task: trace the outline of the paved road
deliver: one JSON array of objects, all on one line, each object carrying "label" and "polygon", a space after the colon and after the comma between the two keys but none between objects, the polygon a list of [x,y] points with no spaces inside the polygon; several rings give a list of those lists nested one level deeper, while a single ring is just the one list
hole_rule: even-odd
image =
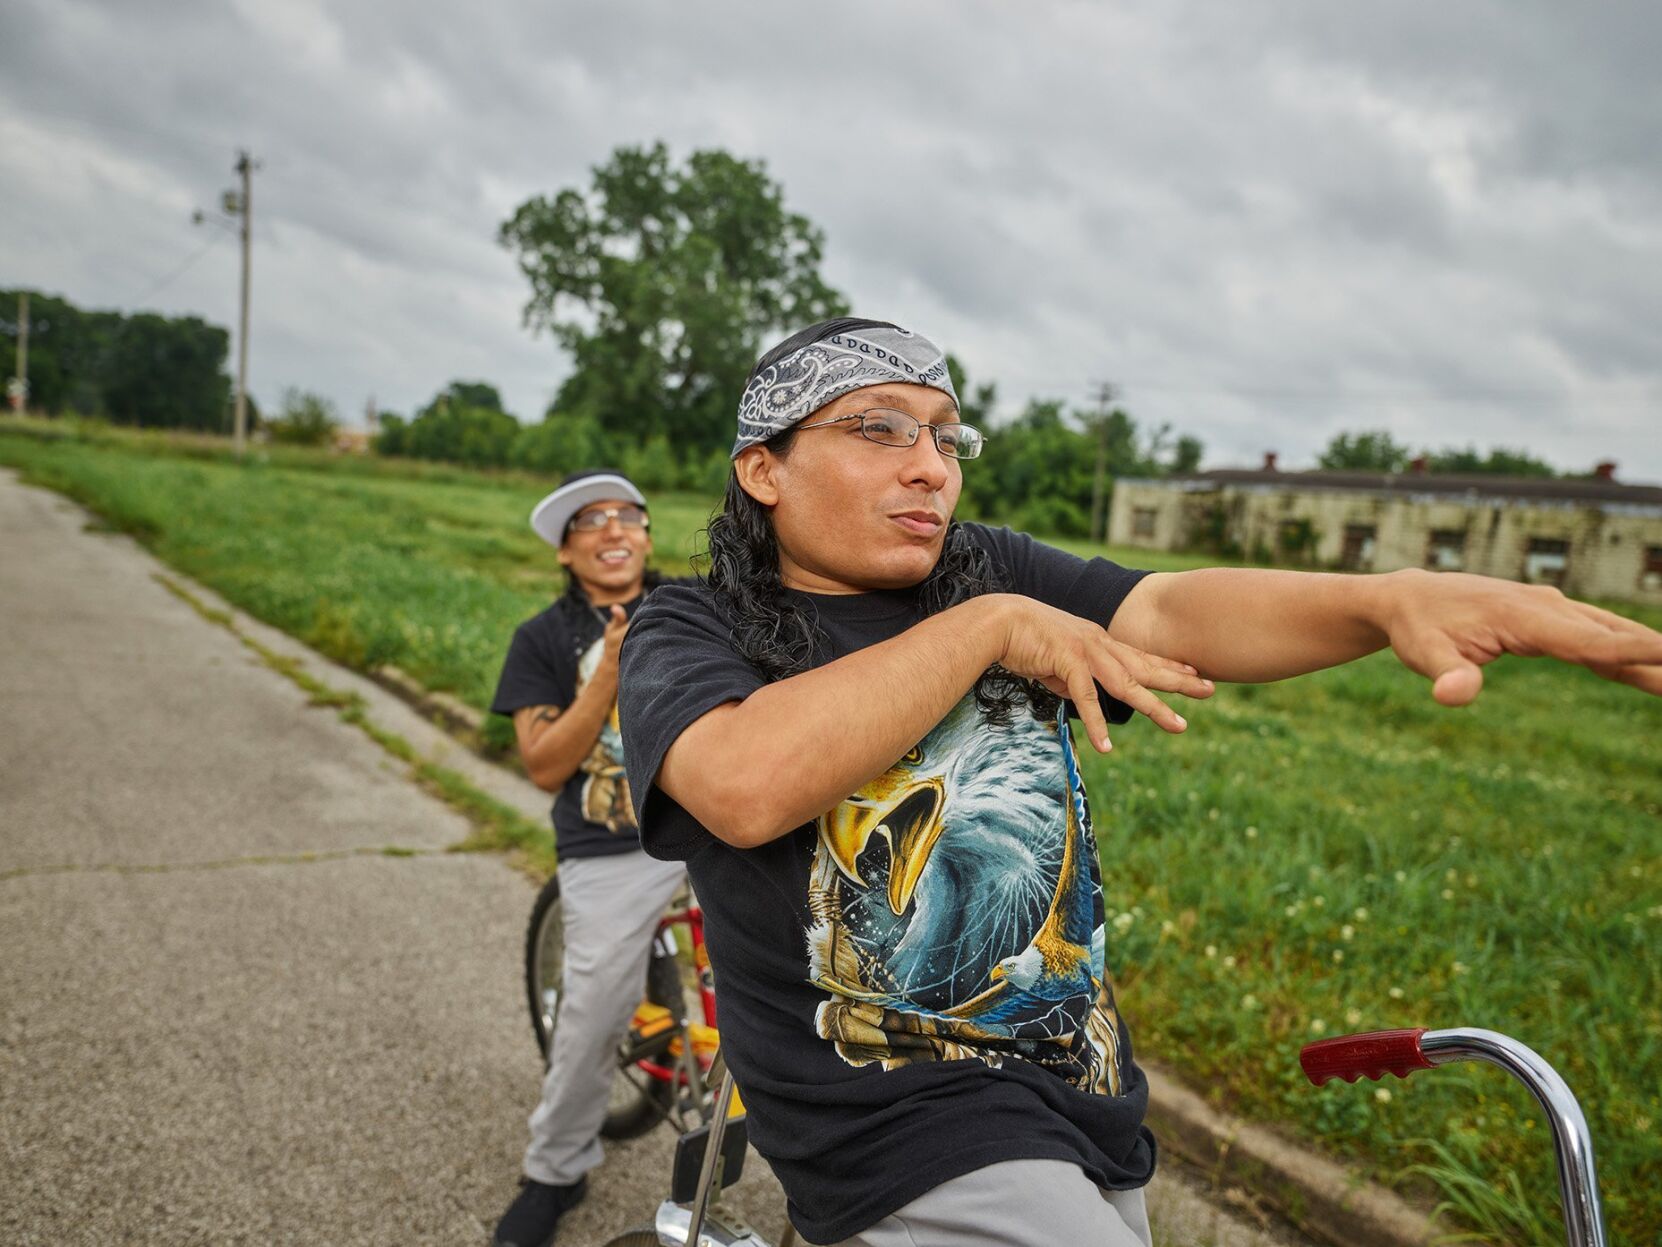
[{"label": "paved road", "polygon": [[[532,885],[498,856],[441,852],[466,836],[463,819],[411,783],[405,766],[257,658],[231,630],[206,620],[157,581],[167,571],[126,539],[89,531],[79,508],[0,473],[0,1241],[25,1244],[479,1244],[511,1194],[539,1071],[523,1014],[518,957]],[[473,758],[391,696],[241,616],[236,626],[331,685],[364,696],[371,719],[540,820],[546,799],[527,783]],[[591,1244],[649,1216],[661,1192],[670,1141],[665,1133],[612,1149],[587,1202],[568,1219],[560,1244]],[[1250,1247],[1297,1242],[1237,1223],[1178,1175],[1163,1174],[1150,1194],[1160,1243]],[[740,1203],[765,1232],[780,1229],[782,1203],[769,1174],[754,1159]]]}]

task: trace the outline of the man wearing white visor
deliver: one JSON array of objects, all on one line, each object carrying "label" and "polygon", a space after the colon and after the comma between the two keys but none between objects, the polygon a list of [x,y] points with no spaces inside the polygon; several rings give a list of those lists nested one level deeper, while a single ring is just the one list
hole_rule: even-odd
[{"label": "man wearing white visor", "polygon": [[518,626],[502,670],[491,710],[512,717],[521,758],[533,782],[556,795],[552,810],[565,929],[565,957],[558,1040],[553,1045],[540,1103],[531,1117],[522,1188],[496,1229],[496,1244],[539,1247],[551,1240],[560,1216],[584,1196],[585,1173],[603,1160],[599,1135],[616,1066],[616,1051],[641,992],[656,923],[684,876],[680,864],[656,861],[642,852],[624,770],[617,712],[618,657],[630,618],[660,577],[646,566],[651,547],[646,499],[622,474],[602,470],[575,473],[538,504],[531,516],[532,528],[555,549],[568,577],[565,590],[547,609]]}]

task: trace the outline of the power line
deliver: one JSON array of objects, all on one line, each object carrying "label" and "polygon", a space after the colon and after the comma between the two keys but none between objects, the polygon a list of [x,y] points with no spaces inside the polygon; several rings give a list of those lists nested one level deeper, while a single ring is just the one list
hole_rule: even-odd
[{"label": "power line", "polygon": [[156,283],[142,295],[128,301],[131,306],[137,306],[150,300],[181,277],[225,235],[216,233],[210,235],[202,246],[188,256],[185,261],[174,270]]}]

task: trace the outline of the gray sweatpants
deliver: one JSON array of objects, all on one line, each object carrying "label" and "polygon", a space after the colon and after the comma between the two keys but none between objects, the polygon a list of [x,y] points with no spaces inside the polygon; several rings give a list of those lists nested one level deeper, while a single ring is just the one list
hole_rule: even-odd
[{"label": "gray sweatpants", "polygon": [[524,1171],[532,1180],[559,1185],[570,1184],[603,1161],[599,1135],[616,1069],[616,1051],[635,1008],[642,998],[652,938],[661,915],[683,879],[684,867],[636,852],[563,861],[558,868],[564,921],[565,955],[562,990],[551,1060],[543,1085],[541,1101],[529,1119],[531,1139],[524,1158]]},{"label": "gray sweatpants", "polygon": [[1065,1244],[1069,1247],[1153,1247],[1142,1190],[1111,1192],[1095,1186],[1078,1166],[1055,1160],[1017,1160],[992,1165],[942,1184],[836,1247],[1036,1247]]}]

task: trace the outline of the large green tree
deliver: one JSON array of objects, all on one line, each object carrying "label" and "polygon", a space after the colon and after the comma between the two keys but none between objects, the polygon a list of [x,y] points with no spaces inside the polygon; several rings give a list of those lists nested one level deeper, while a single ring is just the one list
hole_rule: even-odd
[{"label": "large green tree", "polygon": [[651,147],[622,147],[593,171],[590,185],[528,200],[501,226],[499,235],[532,285],[524,319],[532,329],[548,331],[570,353],[574,367],[553,404],[559,417],[587,417],[640,439],[662,434],[684,450],[713,448],[731,440],[734,408],[749,370],[768,337],[847,310],[844,298],[820,277],[824,235],[805,217],[786,209],[782,189],[761,164],[717,150],[695,151],[679,166],[660,142]]}]

